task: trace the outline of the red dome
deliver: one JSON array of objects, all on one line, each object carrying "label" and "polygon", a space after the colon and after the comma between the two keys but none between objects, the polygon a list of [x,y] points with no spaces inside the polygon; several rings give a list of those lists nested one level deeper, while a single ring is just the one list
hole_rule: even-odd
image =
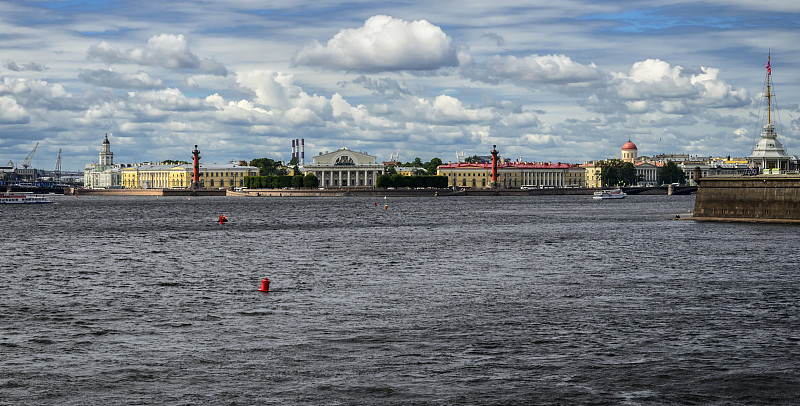
[{"label": "red dome", "polygon": [[624,150],[630,150],[628,149],[638,150],[637,146],[634,143],[629,140],[629,141],[624,144],[621,149]]}]

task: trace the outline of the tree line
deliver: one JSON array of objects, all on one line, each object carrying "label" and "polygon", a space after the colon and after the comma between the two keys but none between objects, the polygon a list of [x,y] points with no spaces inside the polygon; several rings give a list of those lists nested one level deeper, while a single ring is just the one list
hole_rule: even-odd
[{"label": "tree line", "polygon": [[288,175],[247,176],[243,178],[243,185],[245,188],[258,189],[271,189],[294,188],[315,188],[319,186],[319,181],[316,175],[310,173],[304,176],[299,174],[294,176]]},{"label": "tree line", "polygon": [[407,187],[414,188],[447,188],[448,184],[448,178],[445,176],[433,176],[427,175],[405,176],[398,174],[384,174],[377,177],[376,184],[377,187],[388,188],[388,187],[403,188]]},{"label": "tree line", "polygon": [[[632,163],[623,161],[619,159],[610,159],[599,162],[601,170],[601,183],[603,187],[626,186],[630,186],[638,184],[643,178],[636,174],[636,168]],[[669,161],[658,169],[657,184],[665,184],[678,183],[682,185],[686,183],[686,176],[684,171],[674,162]]]}]

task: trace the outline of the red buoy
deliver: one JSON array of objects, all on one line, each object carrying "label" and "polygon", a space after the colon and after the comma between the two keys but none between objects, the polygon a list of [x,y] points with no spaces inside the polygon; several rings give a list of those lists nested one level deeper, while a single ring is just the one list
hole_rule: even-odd
[{"label": "red buoy", "polygon": [[269,288],[270,280],[266,277],[262,280],[261,285],[261,289],[260,287],[259,291],[264,292],[269,292]]}]

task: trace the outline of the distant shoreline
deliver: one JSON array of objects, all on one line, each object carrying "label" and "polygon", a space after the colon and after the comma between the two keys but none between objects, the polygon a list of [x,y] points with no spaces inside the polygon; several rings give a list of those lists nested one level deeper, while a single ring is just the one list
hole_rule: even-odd
[{"label": "distant shoreline", "polygon": [[[241,191],[220,189],[92,189],[68,188],[63,193],[70,195],[93,196],[223,196],[246,197],[327,197],[356,196],[432,197],[485,196],[528,196],[551,195],[591,195],[602,188],[557,188],[535,189],[530,190],[502,188],[494,189],[465,189],[461,190],[443,189],[389,189],[367,188],[323,189],[248,189]],[[650,187],[622,188],[629,195],[645,194],[654,195],[668,195],[667,186],[662,187]],[[696,192],[696,187],[679,187],[674,194],[690,194]]]}]

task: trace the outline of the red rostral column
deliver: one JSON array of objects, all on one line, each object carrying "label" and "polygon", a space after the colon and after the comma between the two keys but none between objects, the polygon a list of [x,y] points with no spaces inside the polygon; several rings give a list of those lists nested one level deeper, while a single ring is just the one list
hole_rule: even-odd
[{"label": "red rostral column", "polygon": [[498,156],[498,152],[496,149],[496,145],[493,145],[493,150],[491,151],[492,159],[492,187],[495,188],[497,187],[497,172]]},{"label": "red rostral column", "polygon": [[200,155],[199,157],[200,151],[196,148],[199,146],[195,145],[195,149],[192,151],[193,157],[193,176],[192,187],[199,188],[199,165]]}]

